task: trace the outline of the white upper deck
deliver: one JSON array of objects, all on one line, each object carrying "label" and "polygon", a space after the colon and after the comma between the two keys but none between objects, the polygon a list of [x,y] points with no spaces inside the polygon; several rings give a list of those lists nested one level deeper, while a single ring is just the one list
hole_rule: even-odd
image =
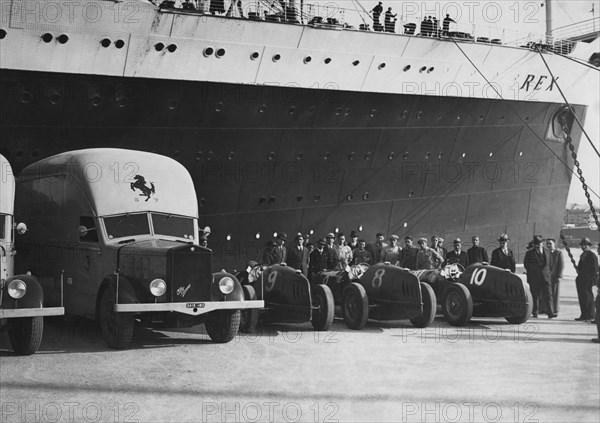
[{"label": "white upper deck", "polygon": [[[30,71],[60,72],[121,77],[168,79],[265,86],[278,86],[386,93],[553,102],[564,102],[539,53],[532,48],[493,44],[505,42],[506,34],[482,33],[471,38],[428,37],[350,29],[340,25],[285,23],[217,16],[197,11],[192,12],[179,9],[160,9],[147,1],[133,0],[121,2],[94,0],[87,2],[51,2],[31,0],[13,0],[9,16],[3,11],[3,27],[7,31],[0,50],[0,68]],[[551,53],[544,53],[545,58],[568,100],[576,104],[591,104],[590,87],[586,81],[597,76],[598,71]],[[525,37],[513,40],[519,45],[545,49],[557,47],[542,39]],[[582,58],[597,47],[579,44],[575,48]]]},{"label": "white upper deck", "polygon": [[15,181],[11,166],[7,159],[2,155],[0,153],[0,214],[4,214],[13,215],[14,211]]},{"label": "white upper deck", "polygon": [[39,161],[25,168],[19,176],[19,183],[25,183],[32,180],[49,178],[59,184],[59,178],[66,178],[65,189],[77,191],[72,195],[84,195],[96,216],[106,216],[118,214],[151,211],[198,218],[198,209],[196,195],[192,180],[187,170],[178,162],[170,158],[152,153],[121,149],[97,148],[66,152]]}]

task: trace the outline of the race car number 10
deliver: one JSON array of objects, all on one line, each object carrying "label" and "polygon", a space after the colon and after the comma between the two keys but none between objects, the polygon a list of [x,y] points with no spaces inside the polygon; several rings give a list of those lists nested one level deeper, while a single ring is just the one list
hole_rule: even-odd
[{"label": "race car number 10", "polygon": [[487,269],[483,268],[479,268],[481,269],[476,269],[473,273],[470,280],[470,284],[474,284],[479,286],[482,285],[485,280],[487,273]]}]

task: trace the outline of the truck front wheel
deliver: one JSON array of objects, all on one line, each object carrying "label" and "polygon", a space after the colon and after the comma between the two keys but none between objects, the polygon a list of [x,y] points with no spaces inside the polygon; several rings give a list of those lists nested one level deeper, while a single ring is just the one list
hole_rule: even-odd
[{"label": "truck front wheel", "polygon": [[208,334],[212,341],[219,343],[226,343],[231,341],[237,334],[239,329],[241,314],[240,310],[221,310],[212,312],[206,316],[205,327]]},{"label": "truck front wheel", "polygon": [[8,332],[10,341],[14,351],[20,355],[31,355],[37,351],[41,343],[43,332],[43,318],[41,315],[36,317],[18,318],[9,323]]},{"label": "truck front wheel", "polygon": [[133,337],[134,323],[134,319],[133,315],[124,313],[118,313],[113,310],[115,305],[114,296],[111,289],[105,289],[102,294],[99,313],[99,322],[103,338],[109,347],[115,349],[124,349],[128,347]]}]

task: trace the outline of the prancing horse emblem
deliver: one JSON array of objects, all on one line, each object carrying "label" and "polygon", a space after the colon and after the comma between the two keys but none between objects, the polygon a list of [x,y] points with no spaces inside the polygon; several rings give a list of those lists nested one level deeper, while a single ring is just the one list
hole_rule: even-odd
[{"label": "prancing horse emblem", "polygon": [[144,177],[140,175],[134,175],[135,182],[130,184],[132,191],[139,189],[141,192],[140,196],[146,196],[146,202],[149,200],[151,195],[155,193],[155,187],[153,183],[154,182],[150,182],[150,187],[146,186],[146,182]]},{"label": "prancing horse emblem", "polygon": [[191,284],[188,284],[187,287],[184,288],[183,286],[178,288],[176,292],[176,294],[182,297],[184,297],[187,293],[190,288],[191,288]]}]

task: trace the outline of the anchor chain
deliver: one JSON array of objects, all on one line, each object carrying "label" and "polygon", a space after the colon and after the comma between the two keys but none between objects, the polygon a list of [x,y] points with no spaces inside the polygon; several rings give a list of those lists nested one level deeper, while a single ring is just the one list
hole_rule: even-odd
[{"label": "anchor chain", "polygon": [[[600,223],[587,186],[576,152],[569,133],[569,129],[565,122],[561,122],[563,131],[565,135],[564,139],[567,144],[577,170],[578,178],[581,182],[589,207],[598,230],[600,233]],[[578,271],[578,268],[564,236],[561,230],[560,236],[564,246],[576,271]]]}]

